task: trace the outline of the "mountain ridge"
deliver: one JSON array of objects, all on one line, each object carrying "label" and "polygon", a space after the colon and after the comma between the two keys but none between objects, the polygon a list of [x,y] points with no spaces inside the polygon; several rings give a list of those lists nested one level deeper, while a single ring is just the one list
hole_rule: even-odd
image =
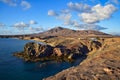
[{"label": "mountain ridge", "polygon": [[53,28],[47,31],[33,35],[36,36],[63,36],[67,37],[65,36],[69,37],[73,37],[86,36],[112,36],[109,34],[98,31],[92,30],[74,30],[66,28],[60,27],[57,27]]}]

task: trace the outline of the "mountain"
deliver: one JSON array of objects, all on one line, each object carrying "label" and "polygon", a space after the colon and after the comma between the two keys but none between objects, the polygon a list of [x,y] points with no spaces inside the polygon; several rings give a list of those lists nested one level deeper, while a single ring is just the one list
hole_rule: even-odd
[{"label": "mountain", "polygon": [[55,28],[48,30],[48,31],[37,34],[34,36],[59,36],[70,37],[74,37],[87,36],[110,36],[110,35],[102,32],[91,30],[72,30],[67,28],[59,27],[55,27]]}]

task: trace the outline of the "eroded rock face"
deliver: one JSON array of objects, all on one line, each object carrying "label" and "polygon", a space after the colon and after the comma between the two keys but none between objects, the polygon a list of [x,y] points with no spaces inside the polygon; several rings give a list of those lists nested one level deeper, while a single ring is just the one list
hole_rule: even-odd
[{"label": "eroded rock face", "polygon": [[52,53],[53,49],[54,48],[48,45],[40,44],[41,43],[29,42],[31,43],[27,43],[24,48],[24,54],[31,56],[37,57],[41,57],[50,56]]},{"label": "eroded rock face", "polygon": [[27,43],[24,47],[24,51],[18,52],[13,54],[14,56],[19,57],[25,60],[26,61],[33,61],[31,62],[42,61],[49,60],[51,56],[53,53],[53,47],[52,47],[48,45],[35,42],[31,42]]},{"label": "eroded rock face", "polygon": [[65,44],[63,43],[58,45],[54,47],[51,46],[46,44],[42,44],[37,42],[31,42],[27,43],[24,47],[24,51],[19,53],[20,54],[15,54],[15,56],[20,57],[24,59],[26,60],[24,61],[39,61],[43,60],[41,61],[48,60],[58,60],[62,61],[60,60],[64,61],[69,60],[80,58],[83,58],[81,57],[86,56],[87,53],[93,50],[99,49],[101,45],[100,42],[94,41],[92,42],[90,42],[89,45],[86,45],[80,42],[75,43],[73,44],[69,44],[71,43]]},{"label": "eroded rock face", "polygon": [[83,55],[86,55],[89,51],[88,47],[81,43],[77,44],[67,45],[66,47],[69,51],[69,59],[70,57],[76,59],[74,58],[78,58]]},{"label": "eroded rock face", "polygon": [[89,50],[90,51],[99,49],[102,45],[99,41],[90,41],[88,46]]}]

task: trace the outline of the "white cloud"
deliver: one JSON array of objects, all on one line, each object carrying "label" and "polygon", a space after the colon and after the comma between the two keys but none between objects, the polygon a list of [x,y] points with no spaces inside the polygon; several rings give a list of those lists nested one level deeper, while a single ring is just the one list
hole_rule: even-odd
[{"label": "white cloud", "polygon": [[67,25],[68,25],[72,24],[71,20],[72,16],[69,12],[69,10],[68,9],[64,9],[60,11],[60,14],[56,14],[58,13],[52,10],[49,10],[48,13],[49,16],[53,16],[57,19],[61,20],[65,23],[62,24]]},{"label": "white cloud", "polygon": [[[60,10],[59,12],[54,12],[56,11],[50,10],[48,11],[48,15],[53,16],[57,19],[61,20],[63,21],[63,25],[64,25],[77,28],[81,29],[92,30],[99,30],[108,29],[103,27],[102,27],[98,25],[96,25],[96,23],[101,21],[103,20],[110,19],[112,15],[117,9],[113,3],[118,3],[118,0],[111,0],[112,2],[111,4],[106,3],[102,4],[104,5],[103,7],[100,3],[102,2],[99,0],[95,2],[94,1],[96,0],[83,0],[85,1],[80,1],[80,3],[76,3],[70,2],[67,4],[68,8]],[[90,6],[90,5],[83,3],[85,2],[88,1],[94,4],[94,6]],[[78,13],[73,13],[76,12]],[[79,18],[79,22],[78,20]],[[76,18],[78,19],[75,19]]]},{"label": "white cloud", "polygon": [[81,20],[86,23],[94,23],[99,22],[99,18],[98,14],[94,13],[83,13],[78,15],[80,16],[78,17],[83,18]]},{"label": "white cloud", "polygon": [[70,14],[62,14],[58,16],[57,15],[57,19],[63,20],[64,21],[64,25],[68,25],[72,24],[71,19],[72,15]]},{"label": "white cloud", "polygon": [[82,18],[82,21],[86,23],[94,23],[98,22],[102,20],[109,19],[116,10],[116,7],[111,4],[108,4],[104,6],[101,6],[100,4],[96,4],[98,5],[92,7],[91,12],[86,12],[88,13],[84,12],[80,14],[79,15],[80,18]]},{"label": "white cloud", "polygon": [[74,27],[79,29],[86,30],[102,30],[107,29],[98,25],[92,24],[81,24],[77,21],[76,20],[72,20],[72,14],[68,13],[64,13],[66,14],[62,13],[57,16],[55,16],[56,18],[63,21],[63,25]]},{"label": "white cloud", "polygon": [[20,22],[16,23],[12,26],[18,28],[19,29],[23,29],[30,26],[30,25],[23,22]]},{"label": "white cloud", "polygon": [[18,29],[22,29],[32,26],[33,24],[37,24],[37,22],[33,20],[30,20],[29,23],[25,23],[21,21],[22,22],[18,22],[11,26],[18,28]]},{"label": "white cloud", "polygon": [[48,13],[49,16],[58,16],[58,14],[53,10],[49,10]]},{"label": "white cloud", "polygon": [[11,26],[11,28],[12,28],[16,31],[13,31],[17,34],[28,34],[42,32],[43,30],[43,28],[39,26],[39,27],[34,26],[33,24],[37,24],[37,22],[33,20],[31,20],[27,23],[23,22],[24,21],[18,22],[16,23]]},{"label": "white cloud", "polygon": [[29,24],[33,25],[31,24],[37,24],[37,22],[33,20],[30,20],[29,23]]},{"label": "white cloud", "polygon": [[30,8],[31,8],[31,4],[30,3],[26,1],[22,1],[21,3],[21,7],[22,6],[24,10],[26,10]]},{"label": "white cloud", "polygon": [[74,27],[78,29],[85,30],[101,30],[108,29],[95,24],[81,24],[78,22],[74,20],[75,21],[70,20],[70,22],[66,25],[72,26],[70,27]]},{"label": "white cloud", "polygon": [[0,0],[2,2],[11,6],[17,6],[16,0]]},{"label": "white cloud", "polygon": [[14,7],[21,5],[19,6],[23,7],[24,10],[26,10],[30,8],[31,8],[31,4],[28,2],[24,0],[20,0],[20,4],[18,1],[19,0],[0,0],[2,2],[11,6],[16,6]]},{"label": "white cloud", "polygon": [[108,28],[106,28],[102,27],[98,25],[92,24],[78,24],[80,25],[76,27],[83,30],[103,30]]},{"label": "white cloud", "polygon": [[67,5],[69,9],[79,12],[89,12],[91,8],[89,5],[81,3],[77,3],[69,2]]}]

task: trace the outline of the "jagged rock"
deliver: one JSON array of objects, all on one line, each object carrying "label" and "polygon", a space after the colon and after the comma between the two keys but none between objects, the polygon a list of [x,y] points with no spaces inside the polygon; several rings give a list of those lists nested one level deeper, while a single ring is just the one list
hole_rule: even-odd
[{"label": "jagged rock", "polygon": [[[94,49],[99,49],[99,48],[101,45],[101,43],[97,41],[93,41],[89,43],[89,45],[83,43],[78,41],[78,42],[75,41],[71,42],[73,40],[63,40],[63,41],[54,47],[50,46],[51,45],[44,44],[37,42],[31,42],[27,43],[24,47],[24,51],[21,52],[17,54],[15,54],[15,56],[23,58],[26,61],[39,61],[43,60],[41,61],[48,60],[58,60],[65,61],[74,59],[81,58],[87,54],[88,52],[93,50]],[[67,42],[68,41],[69,41],[69,43]],[[88,41],[87,39],[86,41]]]},{"label": "jagged rock", "polygon": [[53,49],[54,48],[48,45],[43,44],[39,43],[31,42],[29,43],[27,43],[24,48],[24,54],[28,55],[28,56],[41,57],[50,56],[52,53]]},{"label": "jagged rock", "polygon": [[68,49],[70,50],[70,54],[69,54],[68,58],[74,58],[74,59],[79,57],[83,55],[86,55],[89,51],[88,47],[84,45],[81,43],[78,44],[68,45],[67,48]]},{"label": "jagged rock", "polygon": [[99,41],[90,41],[88,47],[89,51],[91,51],[99,49],[102,45]]}]

